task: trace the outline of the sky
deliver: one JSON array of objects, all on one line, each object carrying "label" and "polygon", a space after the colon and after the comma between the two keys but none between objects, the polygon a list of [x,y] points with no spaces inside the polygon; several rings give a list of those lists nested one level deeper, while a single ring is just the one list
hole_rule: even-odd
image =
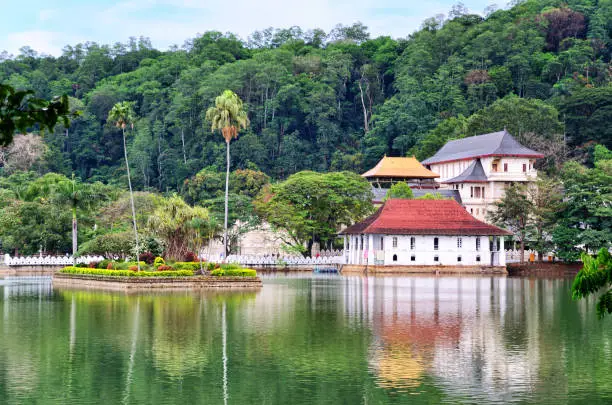
[{"label": "sky", "polygon": [[[328,32],[338,23],[349,25],[360,20],[368,27],[372,37],[387,35],[397,38],[406,37],[419,28],[423,20],[441,13],[447,14],[456,0],[270,0],[236,0],[230,1],[188,0],[0,0],[0,8],[3,17],[0,26],[0,53],[4,50],[16,56],[22,46],[29,46],[36,51],[58,56],[65,45],[74,45],[81,42],[94,41],[103,44],[126,42],[130,36],[144,36],[150,38],[154,47],[163,51],[173,44],[182,45],[185,40],[209,30],[234,33],[245,39],[254,31],[269,27],[286,28],[297,25],[305,29],[320,28]],[[495,0],[462,0],[471,12],[481,14],[488,5],[495,4]],[[506,4],[497,2],[501,8]]]}]

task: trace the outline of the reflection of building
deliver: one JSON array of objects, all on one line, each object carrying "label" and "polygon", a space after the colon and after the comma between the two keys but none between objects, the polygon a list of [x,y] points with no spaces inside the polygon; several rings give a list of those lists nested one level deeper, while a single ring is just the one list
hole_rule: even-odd
[{"label": "reflection of building", "polygon": [[500,228],[487,224],[476,219],[468,213],[455,200],[416,200],[392,199],[385,202],[375,214],[341,232],[345,241],[345,265],[390,266],[505,266],[505,256],[498,253],[504,249],[503,237],[511,234]]},{"label": "reflection of building", "polygon": [[471,214],[480,219],[485,219],[491,204],[503,197],[506,186],[512,182],[523,182],[532,181],[537,175],[534,165],[536,159],[544,157],[544,155],[525,147],[515,140],[507,130],[498,132],[449,141],[433,156],[422,162],[427,168],[440,175],[438,181],[443,184],[445,188],[459,191],[464,206]]}]

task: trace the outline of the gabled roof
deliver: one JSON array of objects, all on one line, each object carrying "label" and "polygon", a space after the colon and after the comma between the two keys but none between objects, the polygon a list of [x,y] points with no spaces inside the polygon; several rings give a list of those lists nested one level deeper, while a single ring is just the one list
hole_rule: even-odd
[{"label": "gabled roof", "polygon": [[[414,198],[421,197],[428,193],[433,194],[439,194],[446,198],[451,199],[451,198],[461,204],[462,200],[460,195],[459,190],[447,189],[420,189],[414,188],[412,190]],[[375,203],[382,203],[389,189],[387,188],[372,187],[373,201]]]},{"label": "gabled roof", "polygon": [[366,178],[373,177],[422,178],[429,179],[438,178],[439,175],[427,169],[414,157],[390,157],[384,156],[375,167],[361,175]]},{"label": "gabled roof", "polygon": [[479,158],[470,164],[460,175],[448,180],[442,182],[445,183],[461,183],[470,182],[474,183],[487,182],[488,180],[483,167]]},{"label": "gabled roof", "polygon": [[545,156],[522,145],[517,141],[504,129],[503,131],[470,137],[449,141],[433,156],[423,161],[424,165],[470,159],[494,156],[501,156],[524,157],[541,158]]},{"label": "gabled roof", "polygon": [[511,235],[510,232],[478,220],[468,213],[460,204],[453,200],[420,200],[392,199],[386,201],[376,213],[362,221],[343,230],[340,234],[372,234],[395,235],[460,235],[500,236]]}]

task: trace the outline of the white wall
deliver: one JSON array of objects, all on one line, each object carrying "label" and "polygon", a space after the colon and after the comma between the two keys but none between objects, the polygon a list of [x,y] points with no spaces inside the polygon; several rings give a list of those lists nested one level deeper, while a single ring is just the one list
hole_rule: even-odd
[{"label": "white wall", "polygon": [[[363,251],[355,241],[361,236],[352,235],[347,237],[352,239],[349,249],[345,254],[348,264],[367,264],[372,265],[376,264],[393,265],[439,265],[450,266],[473,265],[491,265],[491,256],[488,236],[461,236],[462,243],[460,249],[457,244],[458,236],[415,235],[415,247],[411,249],[410,242],[411,236],[403,235],[364,235]],[[438,240],[438,249],[434,251],[434,240],[437,236]],[[480,250],[476,250],[476,238],[480,238]],[[393,237],[397,238],[397,247],[393,247]],[[393,255],[397,255],[397,261],[393,260]],[[385,263],[380,263],[381,255]],[[503,253],[503,242],[500,247]],[[414,254],[415,260],[410,260]],[[438,261],[433,260],[438,255]],[[477,261],[477,256],[480,256],[480,261]],[[461,256],[461,261],[456,260]],[[383,245],[381,249],[381,237]],[[504,266],[505,262],[500,264]]]}]

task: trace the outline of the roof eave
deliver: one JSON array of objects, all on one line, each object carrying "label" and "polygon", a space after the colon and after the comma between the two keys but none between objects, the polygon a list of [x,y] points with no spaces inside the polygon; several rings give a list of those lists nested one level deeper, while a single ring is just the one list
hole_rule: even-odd
[{"label": "roof eave", "polygon": [[420,163],[424,164],[422,165],[427,165],[447,163],[470,160],[481,158],[494,157],[514,157],[537,158],[543,158],[546,156],[540,153],[534,154],[500,154],[494,153],[496,154],[490,154],[476,155],[468,157],[462,158],[445,160],[433,161],[428,161],[426,160]]}]

